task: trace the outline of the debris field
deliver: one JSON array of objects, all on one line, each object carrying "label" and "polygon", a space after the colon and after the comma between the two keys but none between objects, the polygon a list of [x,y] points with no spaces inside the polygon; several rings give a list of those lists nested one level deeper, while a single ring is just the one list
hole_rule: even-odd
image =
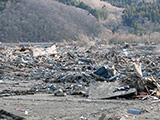
[{"label": "debris field", "polygon": [[33,98],[33,96],[41,98],[40,95],[44,97],[51,96],[47,99],[62,101],[66,99],[76,101],[76,100],[93,102],[101,101],[102,103],[105,101],[112,101],[117,100],[123,103],[130,100],[134,102],[139,101],[149,103],[153,106],[148,108],[146,107],[142,109],[127,109],[125,115],[120,113],[114,114],[109,114],[112,118],[107,116],[107,112],[103,110],[94,115],[90,113],[83,115],[80,113],[76,116],[72,115],[70,116],[66,115],[62,116],[54,115],[50,118],[44,117],[34,117],[30,115],[32,110],[28,110],[17,108],[11,110],[2,108],[0,112],[0,119],[12,119],[16,120],[27,119],[58,119],[70,120],[74,119],[87,120],[93,119],[105,120],[110,119],[117,120],[138,119],[133,117],[134,116],[142,114],[149,109],[153,108],[154,104],[157,105],[160,101],[160,45],[135,43],[129,44],[128,43],[122,44],[109,45],[101,44],[92,46],[78,45],[74,43],[39,44],[31,44],[33,43],[24,44],[8,45],[2,43],[0,47],[0,93],[1,103],[9,100],[11,101],[22,100],[27,96]]}]

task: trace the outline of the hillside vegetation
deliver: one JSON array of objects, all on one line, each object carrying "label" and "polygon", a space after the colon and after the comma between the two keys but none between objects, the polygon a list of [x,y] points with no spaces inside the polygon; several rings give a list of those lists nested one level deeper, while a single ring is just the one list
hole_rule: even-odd
[{"label": "hillside vegetation", "polygon": [[13,5],[11,5],[4,10],[3,11],[0,17],[0,29],[1,35],[0,33],[0,38],[2,42],[14,42],[12,41],[20,42],[24,41],[22,42],[35,41],[33,42],[53,41],[72,40],[72,39],[76,40],[79,35],[82,34],[89,36],[95,36],[99,34],[102,30],[102,26],[97,22],[96,18],[91,15],[89,15],[84,11],[79,10],[75,7],[68,6],[51,0],[20,0],[22,1],[16,3]]},{"label": "hillside vegetation", "polygon": [[136,35],[149,34],[153,32],[159,32],[160,30],[160,0],[102,0],[108,2],[114,6],[121,7],[119,8],[124,8],[126,9],[122,12],[124,13],[122,17],[123,19],[123,24],[130,27],[131,28],[130,32],[136,34]]},{"label": "hillside vegetation", "polygon": [[95,9],[101,10],[105,5],[105,8],[108,14],[107,13],[107,18],[104,20],[100,20],[99,22],[106,28],[112,31],[113,33],[116,32],[120,31],[122,34],[122,32],[124,33],[129,29],[125,28],[124,29],[122,18],[123,13],[124,9],[125,8],[121,8],[114,6],[113,6],[109,3],[104,1],[96,0],[78,0],[82,2],[83,2],[88,5]]},{"label": "hillside vegetation", "polygon": [[[5,42],[37,42],[56,41],[66,41],[75,40],[88,41],[85,43],[90,44],[90,39],[95,40],[96,37],[100,40],[110,41],[110,42],[118,40],[121,41],[123,40],[128,41],[134,41],[133,37],[139,39],[142,37],[136,37],[144,35],[143,40],[149,42],[153,35],[155,42],[158,39],[160,30],[160,0],[97,0],[0,0],[0,41]],[[128,40],[128,36],[133,36],[130,40]]]},{"label": "hillside vegetation", "polygon": [[75,7],[83,9],[89,12],[89,14],[91,14],[95,17],[96,17],[97,20],[106,20],[107,18],[107,13],[108,15],[107,11],[106,6],[103,6],[101,10],[95,9],[84,3],[83,1],[81,2],[77,0],[57,0],[57,1],[62,3],[65,4],[72,6],[76,6]]}]

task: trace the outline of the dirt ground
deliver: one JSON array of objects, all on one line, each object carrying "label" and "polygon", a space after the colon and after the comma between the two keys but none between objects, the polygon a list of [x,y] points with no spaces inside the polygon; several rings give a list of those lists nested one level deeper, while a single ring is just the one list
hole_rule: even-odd
[{"label": "dirt ground", "polygon": [[[96,100],[86,98],[82,98],[78,96],[73,96],[57,97],[51,94],[35,94],[37,95],[18,96],[6,97],[0,98],[0,108],[15,115],[23,117],[27,120],[82,120],[87,120],[85,119],[92,120],[98,120],[101,118],[102,114],[106,115],[105,119],[103,120],[118,120],[122,118],[123,117],[127,120],[159,120],[160,116],[159,111],[160,113],[160,104],[158,103],[151,103],[151,100],[142,101],[142,100]],[[127,109],[142,110],[143,112],[139,115],[134,115],[127,113]]]}]

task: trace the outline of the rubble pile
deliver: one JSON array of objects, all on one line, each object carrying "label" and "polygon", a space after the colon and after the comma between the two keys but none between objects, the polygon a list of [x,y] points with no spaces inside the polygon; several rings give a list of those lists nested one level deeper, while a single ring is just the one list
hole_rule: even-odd
[{"label": "rubble pile", "polygon": [[56,96],[77,95],[94,99],[121,98],[119,97],[128,98],[140,98],[144,99],[149,98],[155,98],[159,99],[160,95],[160,56],[158,51],[154,51],[160,46],[156,45],[134,44],[101,45],[93,46],[79,46],[75,44],[68,44],[58,43],[55,45],[30,45],[32,44],[27,45],[7,46],[2,44],[0,48],[0,97],[6,96],[23,95],[31,94],[42,93],[52,94]]}]

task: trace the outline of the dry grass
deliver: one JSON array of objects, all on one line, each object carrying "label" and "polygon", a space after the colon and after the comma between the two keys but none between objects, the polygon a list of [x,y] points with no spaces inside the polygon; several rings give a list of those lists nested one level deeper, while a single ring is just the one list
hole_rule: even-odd
[{"label": "dry grass", "polygon": [[[100,34],[99,36],[94,38],[95,37],[88,37],[87,35],[81,34],[77,37],[77,41],[73,42],[76,44],[80,46],[96,46],[100,44],[106,44],[104,45],[113,44],[130,43],[138,43],[153,44],[153,43],[155,44],[159,44],[160,42],[160,33],[159,33],[148,35],[137,36],[132,34],[120,34],[118,33],[114,34],[110,34],[103,32],[105,33]],[[158,46],[155,50],[156,52],[160,52],[160,48]]]},{"label": "dry grass", "polygon": [[93,38],[89,37],[88,36],[83,34],[79,34],[77,38],[79,40],[75,42],[77,43],[77,44],[81,46],[96,46],[96,42]]},{"label": "dry grass", "polygon": [[153,34],[149,35],[135,36],[137,35],[127,34],[120,34],[116,33],[116,34],[111,35],[107,38],[103,40],[106,41],[108,41],[110,43],[120,43],[124,42],[133,43],[149,43],[147,44],[156,43],[156,44],[160,43],[160,38],[159,40],[160,34],[160,33]]}]

